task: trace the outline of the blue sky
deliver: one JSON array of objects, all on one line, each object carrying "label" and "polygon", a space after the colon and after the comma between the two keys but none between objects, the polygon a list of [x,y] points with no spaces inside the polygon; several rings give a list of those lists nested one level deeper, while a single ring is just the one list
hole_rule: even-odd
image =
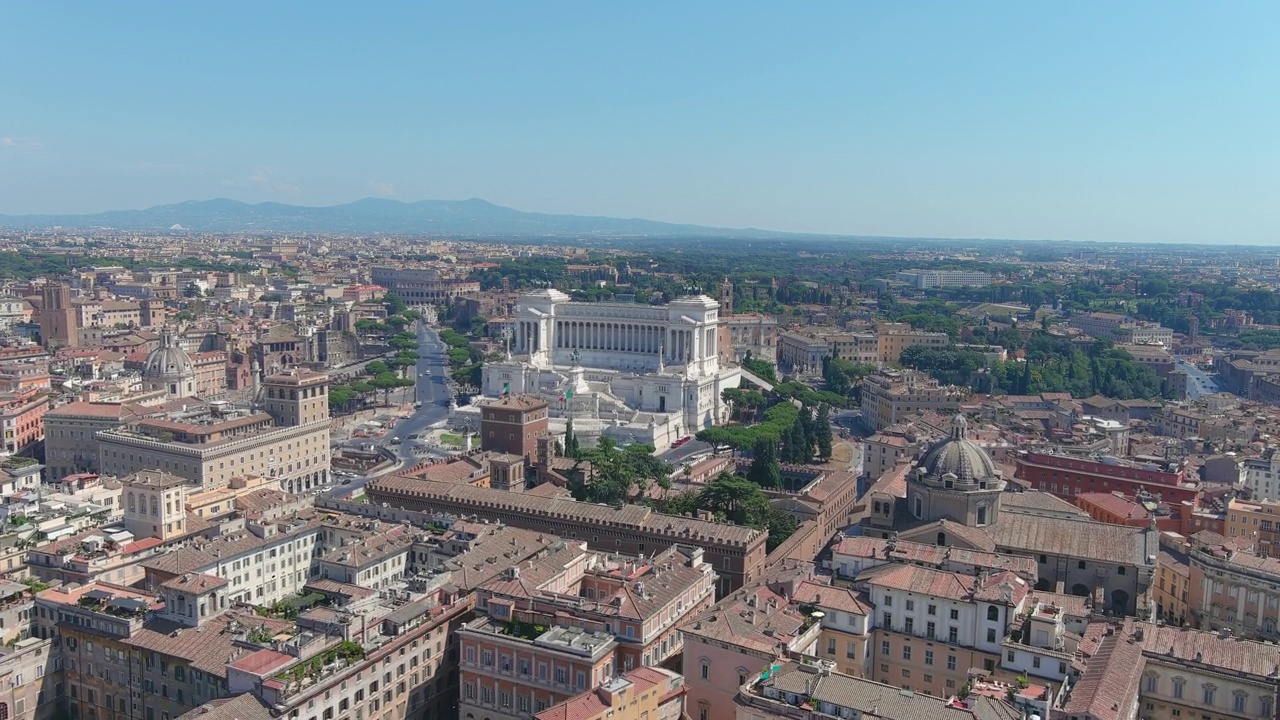
[{"label": "blue sky", "polygon": [[620,216],[715,225],[848,234],[1280,244],[1280,3],[1078,2],[864,2],[756,3],[730,2],[563,3],[6,2],[0,15],[0,213],[87,212],[216,197],[324,205],[375,195],[407,200],[481,198],[525,210]]}]

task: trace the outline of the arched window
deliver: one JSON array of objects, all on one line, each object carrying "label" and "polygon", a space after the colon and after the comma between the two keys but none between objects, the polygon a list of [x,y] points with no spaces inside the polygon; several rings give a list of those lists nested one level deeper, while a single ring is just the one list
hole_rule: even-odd
[{"label": "arched window", "polygon": [[936,545],[941,546],[946,546],[946,536],[945,532],[938,532],[936,538]]},{"label": "arched window", "polygon": [[9,709],[7,703],[0,702],[0,720],[8,720],[9,716]]},{"label": "arched window", "polygon": [[999,621],[999,608],[995,605],[988,606],[987,617],[989,621]]}]

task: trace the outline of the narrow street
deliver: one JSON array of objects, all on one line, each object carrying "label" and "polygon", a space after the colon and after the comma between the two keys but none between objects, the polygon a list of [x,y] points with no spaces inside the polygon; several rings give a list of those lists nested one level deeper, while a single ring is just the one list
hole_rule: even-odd
[{"label": "narrow street", "polygon": [[1195,401],[1204,395],[1212,394],[1221,391],[1216,379],[1195,365],[1181,358],[1177,358],[1177,367],[1187,373],[1188,377],[1187,388],[1187,399]]}]

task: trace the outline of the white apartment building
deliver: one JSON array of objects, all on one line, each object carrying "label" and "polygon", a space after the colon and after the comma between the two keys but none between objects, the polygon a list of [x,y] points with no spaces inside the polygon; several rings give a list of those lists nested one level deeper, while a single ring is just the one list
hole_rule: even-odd
[{"label": "white apartment building", "polygon": [[903,282],[916,289],[964,287],[978,287],[992,285],[993,277],[990,273],[979,271],[951,270],[929,270],[914,269],[897,272],[896,280]]},{"label": "white apartment building", "polygon": [[1275,448],[1268,448],[1261,457],[1246,459],[1243,464],[1243,472],[1244,484],[1251,491],[1251,500],[1275,502],[1280,501],[1280,455]]},{"label": "white apartment building", "polygon": [[980,577],[897,563],[869,569],[860,575],[854,584],[866,587],[874,608],[873,679],[941,697],[958,693],[967,680],[971,668],[993,673],[1000,661],[1006,631],[1025,604],[1029,588],[1023,579],[1009,572],[985,574]]},{"label": "white apartment building", "polygon": [[147,585],[157,587],[184,574],[197,573],[223,579],[227,583],[225,591],[229,603],[243,602],[264,606],[295,596],[309,580],[318,575],[317,545],[322,542],[323,523],[319,521],[297,521],[287,525],[285,531],[278,531],[276,523],[249,523],[246,530],[219,536],[212,540],[196,539],[186,546],[143,562]]}]

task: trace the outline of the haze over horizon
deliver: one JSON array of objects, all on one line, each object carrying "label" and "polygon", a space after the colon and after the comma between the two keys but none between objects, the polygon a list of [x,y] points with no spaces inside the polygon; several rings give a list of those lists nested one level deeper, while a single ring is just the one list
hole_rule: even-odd
[{"label": "haze over horizon", "polygon": [[561,1],[534,5],[382,6],[372,9],[326,4],[176,6],[152,1],[117,6],[72,2],[12,5],[0,34],[0,63],[11,70],[0,82],[0,215],[93,213],[215,198],[326,207],[373,195],[404,200],[477,198],[526,211],[836,235],[1280,244],[1280,148],[1270,121],[1280,109],[1280,71],[1272,38],[1280,7],[1272,3],[1078,3],[1071,6],[831,3],[787,7],[750,3],[618,7]]}]

